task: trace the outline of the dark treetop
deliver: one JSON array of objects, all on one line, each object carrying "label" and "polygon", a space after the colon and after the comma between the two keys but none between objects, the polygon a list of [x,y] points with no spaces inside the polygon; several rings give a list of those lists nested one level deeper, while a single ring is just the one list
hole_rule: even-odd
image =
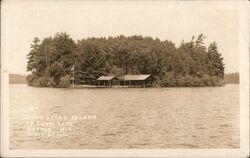
[{"label": "dark treetop", "polygon": [[99,76],[106,75],[146,74],[150,74],[156,78],[153,85],[162,87],[175,86],[216,86],[221,85],[224,77],[224,66],[221,55],[218,51],[217,46],[215,42],[211,43],[208,47],[205,47],[203,42],[206,37],[201,33],[197,38],[193,37],[191,41],[187,42],[182,41],[180,46],[176,47],[174,43],[167,40],[162,42],[159,38],[154,39],[150,37],[134,36],[126,37],[122,35],[116,37],[100,38],[93,38],[81,39],[76,42],[70,38],[68,34],[64,33],[58,33],[53,37],[44,38],[41,42],[36,36],[31,46],[31,50],[27,56],[28,59],[27,70],[32,73],[27,77],[28,84],[33,86],[54,87],[66,87],[70,86],[74,71],[75,84],[83,84],[85,83],[94,84]]}]

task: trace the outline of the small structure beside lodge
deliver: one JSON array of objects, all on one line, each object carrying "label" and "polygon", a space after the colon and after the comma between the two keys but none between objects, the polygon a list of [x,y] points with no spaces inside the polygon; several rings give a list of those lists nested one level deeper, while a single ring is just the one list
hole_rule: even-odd
[{"label": "small structure beside lodge", "polygon": [[131,75],[117,76],[100,76],[97,80],[97,86],[104,87],[102,86],[109,87],[113,86],[120,87],[148,87],[152,86],[154,78],[149,74],[145,75]]},{"label": "small structure beside lodge", "polygon": [[119,79],[115,76],[100,76],[97,80],[98,86],[111,86],[119,84]]}]

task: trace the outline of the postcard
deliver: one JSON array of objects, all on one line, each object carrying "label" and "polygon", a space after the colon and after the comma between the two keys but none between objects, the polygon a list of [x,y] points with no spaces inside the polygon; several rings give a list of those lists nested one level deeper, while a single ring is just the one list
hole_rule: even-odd
[{"label": "postcard", "polygon": [[128,1],[73,1],[67,0],[55,1],[2,0],[1,5],[1,157],[226,157],[249,157],[249,1],[148,1],[144,0]]}]

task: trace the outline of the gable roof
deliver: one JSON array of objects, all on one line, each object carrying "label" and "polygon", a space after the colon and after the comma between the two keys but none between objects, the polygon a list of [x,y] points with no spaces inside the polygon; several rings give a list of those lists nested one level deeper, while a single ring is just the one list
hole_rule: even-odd
[{"label": "gable roof", "polygon": [[146,75],[125,75],[123,79],[126,80],[145,80],[152,75],[148,74]]},{"label": "gable roof", "polygon": [[111,80],[117,77],[113,76],[101,76],[96,80]]}]

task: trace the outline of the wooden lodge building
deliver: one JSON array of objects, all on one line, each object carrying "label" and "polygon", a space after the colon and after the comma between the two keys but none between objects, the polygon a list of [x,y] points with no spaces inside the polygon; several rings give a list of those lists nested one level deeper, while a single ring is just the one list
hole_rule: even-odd
[{"label": "wooden lodge building", "polygon": [[115,76],[100,76],[97,80],[97,86],[106,87],[113,87],[111,86],[120,87],[148,87],[152,86],[154,78],[150,75],[149,74],[147,75],[133,75]]}]

